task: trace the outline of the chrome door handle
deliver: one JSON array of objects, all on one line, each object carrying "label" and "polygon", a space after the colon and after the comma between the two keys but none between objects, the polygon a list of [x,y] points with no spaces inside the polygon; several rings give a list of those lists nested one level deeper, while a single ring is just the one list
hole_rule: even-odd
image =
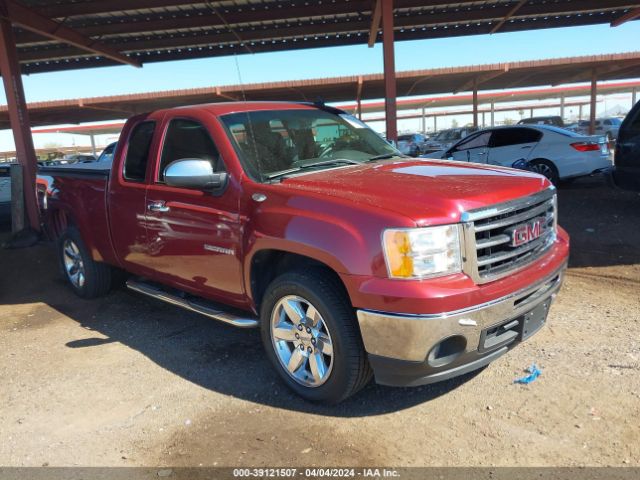
[{"label": "chrome door handle", "polygon": [[158,212],[168,212],[170,209],[170,207],[166,206],[164,201],[155,201],[148,204],[147,208],[149,211]]}]

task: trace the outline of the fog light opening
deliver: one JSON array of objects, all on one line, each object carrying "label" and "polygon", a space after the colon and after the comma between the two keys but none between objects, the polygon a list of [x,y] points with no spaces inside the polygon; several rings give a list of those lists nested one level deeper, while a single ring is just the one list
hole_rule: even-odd
[{"label": "fog light opening", "polygon": [[427,358],[428,364],[432,367],[441,367],[451,363],[465,351],[467,342],[465,337],[460,335],[455,335],[442,340],[431,349]]}]

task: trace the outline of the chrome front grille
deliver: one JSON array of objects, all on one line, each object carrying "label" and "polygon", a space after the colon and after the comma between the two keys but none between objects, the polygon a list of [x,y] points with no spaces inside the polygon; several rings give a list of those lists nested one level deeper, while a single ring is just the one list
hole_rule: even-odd
[{"label": "chrome front grille", "polygon": [[463,213],[462,217],[465,239],[464,270],[478,283],[484,283],[502,278],[524,267],[537,259],[549,249],[555,240],[557,228],[556,201],[555,189],[552,187],[537,194],[496,205]]}]

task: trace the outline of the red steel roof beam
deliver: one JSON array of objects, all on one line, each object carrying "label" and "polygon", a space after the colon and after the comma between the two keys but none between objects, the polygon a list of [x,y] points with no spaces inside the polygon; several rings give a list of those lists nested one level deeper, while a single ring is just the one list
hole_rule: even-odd
[{"label": "red steel roof beam", "polygon": [[397,93],[395,63],[394,50],[394,28],[393,5],[393,0],[379,0],[381,4],[381,10],[383,33],[384,78],[385,92],[386,135],[387,140],[397,141]]},{"label": "red steel roof beam", "polygon": [[96,55],[108,58],[117,62],[134,66],[141,67],[141,63],[137,60],[131,58],[101,43],[81,34],[75,30],[65,26],[38,13],[32,9],[25,7],[12,0],[0,0],[0,15],[13,23],[33,32],[54,40],[70,44]]},{"label": "red steel roof beam", "polygon": [[611,22],[610,25],[612,27],[617,27],[629,21],[636,19],[640,17],[640,7],[632,10]]},{"label": "red steel roof beam", "polygon": [[7,99],[9,117],[16,149],[16,158],[23,168],[23,192],[27,216],[32,230],[40,231],[40,218],[36,194],[36,180],[37,160],[30,128],[29,113],[27,107],[11,22],[5,16],[6,11],[4,2],[0,1],[0,69]]},{"label": "red steel roof beam", "polygon": [[518,12],[518,10],[526,4],[528,0],[521,0],[507,13],[508,14],[494,26],[489,33],[491,34],[495,33],[511,18]]}]

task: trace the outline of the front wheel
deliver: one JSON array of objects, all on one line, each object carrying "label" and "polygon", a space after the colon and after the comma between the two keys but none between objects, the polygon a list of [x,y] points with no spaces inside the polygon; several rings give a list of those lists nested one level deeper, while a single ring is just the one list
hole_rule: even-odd
[{"label": "front wheel", "polygon": [[285,273],[274,280],[268,288],[262,303],[261,316],[261,330],[263,343],[268,357],[286,384],[299,395],[308,400],[332,403],[337,403],[352,395],[366,385],[371,378],[371,372],[362,343],[353,310],[343,290],[334,277],[323,269],[311,269],[307,271]]},{"label": "front wheel", "polygon": [[533,172],[540,174],[544,176],[548,179],[556,186],[559,182],[559,173],[557,168],[551,161],[543,159],[537,159],[530,162],[530,167]]}]

